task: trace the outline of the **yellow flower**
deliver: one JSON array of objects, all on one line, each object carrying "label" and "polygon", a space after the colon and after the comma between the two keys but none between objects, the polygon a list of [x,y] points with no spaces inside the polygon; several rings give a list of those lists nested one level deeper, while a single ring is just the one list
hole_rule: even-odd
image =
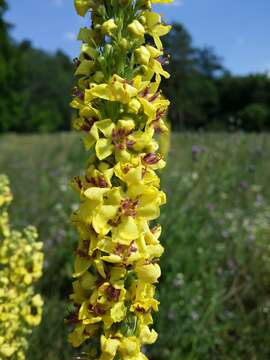
[{"label": "yellow flower", "polygon": [[100,360],[113,360],[115,356],[120,343],[119,340],[115,339],[108,339],[104,336],[101,336],[101,345],[102,355]]},{"label": "yellow flower", "polygon": [[[32,326],[36,326],[40,324],[42,316],[42,309],[41,307],[42,305],[38,307],[36,306],[26,305],[22,310],[22,315],[24,319],[28,324]],[[36,313],[34,316],[32,313],[34,307]]]},{"label": "yellow flower", "polygon": [[157,311],[158,309],[159,302],[155,299],[154,298],[155,289],[153,285],[149,283],[144,282],[146,281],[136,280],[132,285],[130,291],[130,297],[132,301],[132,304],[130,310],[135,312],[142,313],[147,313],[152,310]]},{"label": "yellow flower", "polygon": [[161,273],[160,268],[158,264],[145,264],[141,261],[136,264],[135,271],[138,276],[139,279],[147,283],[156,283],[161,275]]},{"label": "yellow flower", "polygon": [[2,207],[4,205],[8,205],[12,200],[12,196],[11,192],[9,188],[9,184],[8,180],[5,176],[1,175],[0,178],[0,207]]},{"label": "yellow flower", "polygon": [[142,325],[140,331],[140,339],[143,344],[151,344],[155,343],[158,337],[158,335],[153,328],[151,331],[147,325]]},{"label": "yellow flower", "polygon": [[119,352],[124,359],[131,360],[137,360],[140,352],[139,340],[134,335],[133,337],[129,337],[125,338],[122,339],[119,348]]},{"label": "yellow flower", "polygon": [[78,347],[82,345],[84,341],[88,339],[95,334],[98,329],[98,326],[94,324],[95,325],[86,325],[80,324],[69,334],[68,338],[69,342],[75,347]]},{"label": "yellow flower", "polygon": [[[97,156],[100,160],[104,160],[114,152],[115,152],[115,157],[120,161],[124,160],[124,158],[127,162],[130,158],[129,149],[132,148],[133,144],[132,140],[130,139],[130,135],[133,131],[135,127],[135,124],[133,120],[118,120],[116,125],[110,120],[103,120],[95,124],[95,127],[100,130],[104,137],[101,139],[97,133],[96,152]],[[95,129],[92,130],[95,131]]]},{"label": "yellow flower", "polygon": [[[154,220],[159,216],[159,206],[165,203],[165,194],[153,186],[144,186],[138,187],[135,181],[134,187],[131,183],[125,196],[118,187],[111,189],[105,188],[90,188],[85,191],[85,195],[87,199],[82,205],[79,211],[81,220],[91,224],[98,235],[105,236],[110,230],[112,233],[112,241],[128,245],[139,236],[141,224],[143,225],[145,221]],[[83,212],[87,206],[88,212],[85,218]],[[82,259],[86,267],[90,260]]]},{"label": "yellow flower", "polygon": [[124,103],[128,103],[131,99],[137,95],[137,92],[135,88],[129,84],[126,80],[115,74],[112,78],[108,84],[93,85],[92,89],[86,89],[85,94],[85,101],[88,105],[93,99],[98,98],[114,102],[114,101],[118,101]]},{"label": "yellow flower", "polygon": [[10,358],[16,351],[17,349],[16,347],[9,344],[2,344],[0,350],[0,354],[6,358]]},{"label": "yellow flower", "polygon": [[162,24],[160,15],[154,12],[145,12],[144,15],[146,19],[146,29],[147,33],[153,36],[154,41],[158,49],[162,49],[162,44],[160,40],[160,37],[166,35],[171,30],[171,26],[165,25]]}]

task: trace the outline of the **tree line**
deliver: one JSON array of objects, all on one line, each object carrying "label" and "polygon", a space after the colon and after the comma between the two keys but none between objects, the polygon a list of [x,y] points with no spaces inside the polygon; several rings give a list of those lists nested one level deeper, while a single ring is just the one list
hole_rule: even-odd
[{"label": "tree line", "polygon": [[[227,130],[266,131],[270,130],[270,78],[265,74],[253,74],[245,76],[233,76],[224,66],[222,60],[211,47],[196,48],[189,33],[182,24],[175,23],[172,31],[165,40],[166,52],[171,55],[168,62],[168,71],[172,74],[171,78],[163,83],[164,94],[171,100],[169,119],[174,130]],[[5,0],[0,0],[0,132],[16,132],[20,133],[39,132],[50,132],[70,130],[72,113],[69,107],[74,80],[73,76],[74,68],[72,60],[61,51],[51,54],[33,47],[29,41],[18,43],[13,40],[10,35],[11,25],[4,20],[4,15],[7,9],[7,4]]]},{"label": "tree line", "polygon": [[265,74],[252,74],[244,76],[234,76],[223,66],[222,59],[216,54],[212,48],[195,48],[192,43],[192,38],[186,29],[180,24],[174,24],[172,31],[166,40],[167,51],[172,55],[169,65],[169,70],[173,75],[171,79],[164,84],[166,94],[172,101],[170,113],[170,119],[175,129],[194,129],[229,130],[240,129],[248,131],[261,131],[270,129],[270,78]]},{"label": "tree line", "polygon": [[0,132],[5,132],[9,131],[21,133],[30,132],[49,132],[66,130],[70,130],[71,118],[71,110],[69,109],[70,95],[73,84],[73,72],[74,68],[71,59],[61,51],[58,51],[54,54],[50,54],[38,49],[33,48],[29,41],[24,41],[20,43],[14,42],[10,35],[11,25],[4,21],[4,15],[7,9],[7,4],[5,0],[0,0]]}]

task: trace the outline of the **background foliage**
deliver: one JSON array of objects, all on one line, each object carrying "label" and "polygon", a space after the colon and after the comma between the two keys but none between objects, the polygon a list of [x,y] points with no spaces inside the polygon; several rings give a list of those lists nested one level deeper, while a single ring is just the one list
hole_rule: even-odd
[{"label": "background foliage", "polygon": [[[191,36],[182,24],[174,24],[173,30],[165,41],[165,47],[171,56],[171,61],[168,67],[172,76],[170,80],[165,82],[163,86],[165,93],[172,102],[170,113],[170,119],[174,130],[192,129],[221,130],[231,130],[242,129],[248,131],[270,130],[270,78],[265,74],[256,74],[245,76],[234,76],[224,68],[222,61],[211,47],[199,48],[194,47]],[[71,119],[71,111],[68,105],[71,99],[72,88],[75,83],[73,76],[74,67],[71,60],[62,51],[52,54],[33,48],[30,42],[15,43],[9,35],[10,25],[4,21],[4,15],[7,5],[5,0],[0,0],[0,133],[9,131],[22,133],[37,132],[52,132],[70,129]]]},{"label": "background foliage", "polygon": [[[162,242],[167,250],[161,262],[163,272],[158,295],[161,301],[160,313],[156,318],[156,326],[160,334],[158,342],[151,350],[150,356],[151,360],[258,359],[269,359],[270,323],[270,250],[269,245],[270,211],[269,205],[270,193],[268,182],[270,171],[269,163],[270,149],[269,135],[222,134],[177,134],[173,136],[171,152],[168,165],[162,177],[163,187],[168,195],[168,205],[162,210],[161,221],[163,228]],[[45,299],[45,309],[42,324],[32,335],[28,360],[55,360],[72,358],[72,350],[66,342],[67,329],[63,321],[69,306],[66,302],[70,292],[72,269],[72,257],[78,238],[69,223],[70,212],[77,206],[78,197],[66,185],[71,178],[81,172],[87,156],[76,134],[64,134],[20,136],[4,135],[0,136],[0,169],[5,169],[10,178],[15,200],[11,208],[11,216],[16,227],[23,227],[27,222],[37,226],[46,251],[44,275],[40,284],[41,291]]]}]

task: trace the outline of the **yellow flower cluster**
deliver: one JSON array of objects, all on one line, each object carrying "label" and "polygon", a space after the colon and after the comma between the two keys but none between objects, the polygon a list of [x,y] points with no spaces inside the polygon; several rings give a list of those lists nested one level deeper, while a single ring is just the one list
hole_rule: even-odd
[{"label": "yellow flower cluster", "polygon": [[12,200],[12,195],[10,191],[8,179],[5,175],[0,175],[0,359],[25,360],[25,353],[28,347],[27,338],[31,332],[31,328],[38,325],[41,321],[43,301],[39,295],[35,295],[32,285],[35,281],[41,277],[43,261],[42,242],[36,242],[37,236],[36,228],[29,226],[22,233],[11,229],[9,223],[8,214],[6,209]]},{"label": "yellow flower cluster", "polygon": [[151,327],[153,323],[152,311],[157,311],[159,303],[155,298],[155,286],[161,273],[158,261],[164,250],[159,241],[161,227],[152,222],[159,218],[160,208],[166,201],[166,196],[160,189],[160,180],[156,172],[165,166],[155,135],[168,133],[165,119],[169,101],[165,99],[159,88],[162,77],[170,77],[163,67],[168,60],[164,53],[160,37],[168,33],[171,28],[163,23],[160,15],[152,11],[152,3],[163,3],[171,1],[153,0],[75,0],[75,6],[79,15],[83,16],[90,11],[92,27],[80,29],[78,37],[82,42],[80,58],[75,59],[76,70],[75,74],[79,76],[78,85],[74,90],[71,106],[77,110],[78,117],[74,121],[74,127],[85,133],[84,142],[86,149],[95,149],[90,159],[84,176],[77,176],[72,184],[80,194],[81,204],[72,216],[72,221],[78,229],[80,240],[76,253],[72,300],[75,306],[66,321],[74,326],[68,338],[74,347],[86,346],[86,352],[89,359],[110,360],[142,360],[147,358],[142,352],[142,346],[156,342],[157,334]]}]

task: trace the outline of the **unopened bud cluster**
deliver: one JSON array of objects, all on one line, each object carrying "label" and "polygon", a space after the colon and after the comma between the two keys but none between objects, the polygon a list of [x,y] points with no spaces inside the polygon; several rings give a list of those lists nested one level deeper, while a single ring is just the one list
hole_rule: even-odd
[{"label": "unopened bud cluster", "polygon": [[84,143],[87,150],[93,149],[85,174],[74,179],[73,185],[80,194],[80,205],[71,218],[81,237],[76,252],[72,300],[74,308],[66,321],[74,326],[69,338],[74,347],[86,346],[86,358],[98,360],[143,360],[148,358],[142,353],[142,346],[156,342],[157,334],[152,328],[152,312],[158,310],[159,303],[155,298],[155,286],[161,274],[158,260],[164,251],[158,239],[162,229],[154,222],[160,215],[160,206],[166,202],[166,196],[160,189],[160,180],[156,172],[165,166],[155,134],[167,135],[168,131],[165,121],[169,101],[165,99],[159,88],[162,77],[170,77],[163,67],[165,57],[160,37],[168,33],[171,27],[163,24],[161,16],[152,10],[152,3],[163,3],[171,1],[93,0],[75,0],[75,6],[79,15],[91,14],[91,27],[81,29],[77,38],[82,42],[80,57],[75,60],[76,74],[79,78],[71,106],[77,110],[77,117],[74,121],[74,127],[84,133]]}]

